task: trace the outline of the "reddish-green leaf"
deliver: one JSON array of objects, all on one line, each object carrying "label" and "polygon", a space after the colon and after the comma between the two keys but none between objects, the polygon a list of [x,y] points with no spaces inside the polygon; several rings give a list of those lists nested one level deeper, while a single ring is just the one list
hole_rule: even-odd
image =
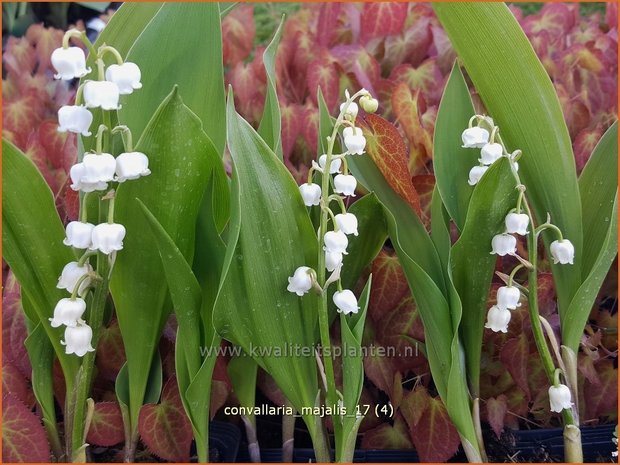
[{"label": "reddish-green leaf", "polygon": [[10,270],[5,278],[2,301],[2,356],[3,362],[9,362],[18,369],[23,376],[30,376],[31,370],[31,365],[24,344],[24,342],[28,334],[26,324],[25,314],[21,304],[20,289],[14,274]]},{"label": "reddish-green leaf", "polygon": [[508,340],[501,349],[500,358],[505,367],[510,373],[514,381],[526,394],[529,400],[531,395],[528,383],[528,364],[530,352],[529,340],[526,334],[522,333],[518,337]]},{"label": "reddish-green leaf", "polygon": [[2,462],[24,463],[41,462],[45,463],[50,461],[49,445],[45,431],[38,417],[22,403],[10,394],[4,394],[2,401]]},{"label": "reddish-green leaf", "polygon": [[412,182],[419,196],[421,211],[421,218],[428,232],[431,228],[431,205],[432,197],[435,185],[435,175],[418,175],[412,177]]},{"label": "reddish-green leaf", "polygon": [[608,417],[612,419],[617,418],[618,386],[618,379],[617,368],[615,368],[613,360],[602,360],[596,364],[596,368],[599,375],[600,384],[594,384],[587,381],[584,387],[584,397],[586,400],[586,419],[596,419],[600,417]]},{"label": "reddish-green leaf", "polygon": [[100,402],[95,405],[92,421],[87,437],[87,443],[105,447],[111,447],[124,441],[124,433],[123,422],[120,408],[117,402]]},{"label": "reddish-green leaf", "polygon": [[496,398],[489,398],[486,402],[486,418],[498,439],[499,439],[504,428],[505,418],[508,410],[507,399],[506,395],[500,395]]},{"label": "reddish-green leaf", "polygon": [[404,272],[395,253],[385,249],[380,252],[371,265],[371,270],[373,278],[373,283],[370,294],[369,306],[368,310],[370,316],[374,322],[378,322],[391,310],[396,307],[403,297],[410,293]]},{"label": "reddish-green leaf", "polygon": [[435,58],[429,58],[415,68],[409,64],[402,64],[393,69],[389,79],[407,84],[411,90],[421,90],[427,102],[434,104],[438,104],[443,88],[443,77]]},{"label": "reddish-green leaf", "polygon": [[61,46],[62,40],[64,33],[61,29],[51,28],[46,28],[41,24],[34,24],[29,27],[26,33],[26,37],[35,47],[39,65],[38,64],[37,72],[42,74],[51,69],[51,55],[54,50]]},{"label": "reddish-green leaf", "polygon": [[31,387],[28,381],[20,371],[15,366],[10,363],[4,362],[2,365],[2,379],[3,393],[12,395],[30,409],[35,405],[35,398]]},{"label": "reddish-green leaf", "polygon": [[381,450],[398,449],[410,449],[412,445],[405,422],[401,414],[397,413],[392,426],[388,423],[383,423],[375,428],[365,432],[362,441],[362,449],[377,449]]},{"label": "reddish-green leaf", "polygon": [[399,33],[402,29],[407,15],[408,4],[397,2],[370,2],[364,4],[361,16],[361,22],[360,27],[362,40],[366,41],[375,37]]},{"label": "reddish-green leaf", "polygon": [[121,333],[117,320],[113,320],[108,327],[102,328],[97,348],[97,366],[100,375],[106,379],[114,381],[126,359]]},{"label": "reddish-green leaf", "polygon": [[223,52],[224,62],[225,66],[231,66],[241,62],[249,55],[252,50],[256,29],[254,21],[254,7],[251,5],[245,5],[241,4],[236,6],[223,18],[222,23]]},{"label": "reddish-green leaf", "polygon": [[339,97],[339,73],[332,57],[327,52],[323,52],[320,56],[309,63],[307,73],[307,89],[315,105],[319,105],[316,100],[317,90],[320,87],[327,106],[330,111],[334,111],[337,105]]}]

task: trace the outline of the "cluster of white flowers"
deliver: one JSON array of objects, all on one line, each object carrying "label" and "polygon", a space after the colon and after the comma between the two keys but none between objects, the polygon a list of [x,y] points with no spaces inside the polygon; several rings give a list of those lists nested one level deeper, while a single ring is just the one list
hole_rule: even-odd
[{"label": "cluster of white flowers", "polygon": [[[60,299],[54,310],[54,316],[50,320],[52,327],[66,326],[64,344],[67,354],[75,354],[80,357],[95,349],[91,346],[93,331],[82,318],[86,308],[85,296],[97,275],[88,261],[90,256],[98,252],[109,255],[122,249],[126,231],[124,225],[113,223],[114,191],[108,184],[137,179],[150,174],[148,156],[132,150],[131,132],[123,125],[112,129],[103,124],[97,130],[95,151],[84,155],[83,160],[70,168],[71,189],[82,192],[82,208],[80,221],[72,221],[66,227],[65,245],[85,251],[79,262],[70,262],[63,269],[57,287],[71,292],[71,297]],[[87,80],[78,88],[75,105],[65,105],[58,110],[59,132],[73,132],[86,137],[92,134],[90,128],[94,116],[89,109],[99,108],[103,111],[115,111],[121,107],[119,103],[120,95],[127,95],[142,87],[140,69],[136,64],[123,61],[119,53],[112,47],[104,45],[98,49],[96,60],[99,80]],[[69,46],[70,37],[84,37],[80,31],[71,30],[65,34],[62,47],[52,52],[51,61],[57,72],[55,79],[70,80],[83,77],[91,73],[91,68],[87,68],[84,51],[79,47]],[[88,222],[86,212],[87,194],[96,191],[109,191],[100,198],[109,201],[108,222],[95,225]],[[123,134],[126,151],[116,157],[102,151],[102,140],[106,131]],[[116,58],[117,63],[106,68],[102,58],[107,52]],[[91,43],[88,47],[93,51]]]},{"label": "cluster of white flowers", "polygon": [[[350,289],[342,289],[340,278],[343,256],[347,254],[348,240],[347,235],[358,235],[358,221],[355,215],[347,212],[344,202],[345,197],[354,196],[357,185],[355,177],[349,174],[346,156],[358,156],[364,154],[366,142],[362,129],[354,126],[359,109],[358,104],[354,101],[358,96],[360,106],[368,113],[376,111],[379,102],[363,89],[351,96],[345,91],[346,101],[340,105],[340,114],[335,125],[333,137],[340,126],[344,126],[342,133],[342,146],[347,149],[341,154],[331,154],[334,140],[328,139],[330,152],[319,157],[318,161],[313,161],[308,176],[308,181],[299,187],[305,206],[319,206],[332,221],[333,230],[323,232],[323,237],[319,237],[319,244],[324,254],[324,263],[326,270],[332,274],[324,284],[317,282],[317,273],[306,265],[296,269],[292,277],[288,278],[287,290],[301,296],[314,288],[324,291],[329,284],[337,281],[338,289],[333,296],[333,300],[339,312],[346,314],[357,313],[359,308],[357,299]],[[322,173],[322,186],[313,182],[314,172]],[[330,207],[330,202],[337,202],[341,212],[335,215]],[[330,184],[333,189],[333,194],[328,193]]]}]

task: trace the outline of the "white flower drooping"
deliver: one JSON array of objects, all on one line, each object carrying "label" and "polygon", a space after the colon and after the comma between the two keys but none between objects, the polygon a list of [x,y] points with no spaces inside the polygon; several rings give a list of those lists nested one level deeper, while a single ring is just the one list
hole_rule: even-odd
[{"label": "white flower drooping", "polygon": [[347,149],[347,152],[354,155],[362,155],[364,152],[366,144],[366,140],[363,134],[362,129],[355,127],[347,127],[343,129],[343,133],[344,143]]},{"label": "white flower drooping", "polygon": [[297,268],[292,276],[288,278],[288,283],[287,290],[290,292],[295,293],[299,296],[302,296],[309,291],[312,287],[312,277],[311,275],[313,271],[312,269],[306,266],[302,266]]},{"label": "white flower drooping", "polygon": [[304,183],[299,187],[302,198],[306,206],[314,206],[319,205],[321,196],[321,188],[318,184],[312,183]]},{"label": "white flower drooping", "polygon": [[335,252],[325,251],[325,264],[327,271],[332,272],[342,263],[343,259],[343,253],[339,252]]},{"label": "white flower drooping", "polygon": [[497,306],[501,308],[514,310],[522,305],[519,303],[520,297],[520,292],[518,288],[514,286],[501,286],[497,291]]},{"label": "white flower drooping", "polygon": [[90,248],[92,232],[94,225],[87,222],[86,223],[78,221],[72,221],[66,225],[66,236],[62,243],[68,246],[74,247],[78,249],[85,249]]},{"label": "white flower drooping", "polygon": [[564,239],[553,241],[550,245],[550,250],[553,260],[554,264],[573,264],[575,252],[574,245],[568,240]]},{"label": "white flower drooping", "polygon": [[358,221],[356,216],[352,213],[343,213],[335,215],[335,220],[338,227],[341,230],[347,235],[352,234],[358,237]]},{"label": "white flower drooping", "polygon": [[118,86],[115,83],[107,81],[89,81],[84,84],[83,90],[83,94],[86,107],[91,108],[101,108],[104,110],[115,110],[120,109],[119,100],[120,95]]},{"label": "white flower drooping", "polygon": [[98,183],[102,182],[106,183],[114,180],[116,168],[116,159],[111,154],[105,153],[95,154],[91,153],[84,155],[82,162],[84,171],[81,181],[88,183]]},{"label": "white flower drooping", "polygon": [[487,315],[487,321],[484,327],[496,332],[500,332],[507,333],[508,329],[508,325],[511,318],[511,314],[509,310],[505,308],[501,308],[495,305],[490,308]]},{"label": "white flower drooping", "polygon": [[343,313],[346,315],[352,313],[357,313],[359,309],[358,302],[355,296],[351,290],[346,289],[341,291],[336,291],[333,296],[333,301],[337,307],[338,311]]},{"label": "white flower drooping", "polygon": [[[354,121],[357,116],[359,109],[358,110],[358,105],[354,102],[350,102],[344,115],[348,120]],[[340,110],[341,112],[345,109],[346,102],[340,105]]]},{"label": "white flower drooping", "polygon": [[[329,170],[330,174],[335,174],[340,173],[341,166],[342,164],[342,160],[338,158],[332,158],[330,164],[330,168]],[[324,171],[327,160],[327,155],[323,153],[319,158],[318,164],[320,168],[320,172]]]},{"label": "white flower drooping", "polygon": [[523,235],[527,235],[528,233],[527,229],[529,225],[529,215],[522,213],[515,213],[513,212],[508,214],[505,218],[505,225],[508,233],[515,234]]},{"label": "white flower drooping", "polygon": [[93,120],[93,116],[91,112],[83,106],[71,105],[65,105],[60,108],[58,112],[58,117],[59,123],[58,132],[67,132],[67,131],[80,134],[84,136],[91,136],[90,127]]},{"label": "white flower drooping", "polygon": [[481,150],[481,157],[479,160],[482,164],[486,165],[490,165],[502,157],[503,152],[503,148],[501,144],[495,143],[488,143],[483,146]]},{"label": "white flower drooping", "polygon": [[500,256],[510,255],[514,255],[516,252],[516,244],[517,242],[515,237],[509,234],[504,233],[496,235],[492,238],[492,250],[491,254],[496,254]]},{"label": "white flower drooping", "polygon": [[65,340],[60,343],[65,346],[65,354],[74,354],[82,358],[87,352],[92,352],[95,350],[92,346],[92,329],[85,322],[79,321],[77,325],[73,327],[69,326],[66,327],[64,335]]},{"label": "white flower drooping", "polygon": [[488,169],[488,166],[475,166],[470,170],[469,175],[468,185],[473,186],[477,184]]},{"label": "white flower drooping", "polygon": [[486,129],[475,126],[467,129],[462,133],[463,148],[481,148],[489,142],[489,138],[490,134]]},{"label": "white flower drooping", "polygon": [[340,231],[328,231],[324,237],[324,250],[327,252],[347,254],[346,250],[348,245],[348,241],[347,237],[344,232]]},{"label": "white flower drooping", "polygon": [[[78,281],[85,275],[93,271],[92,265],[86,263],[80,267],[77,261],[72,261],[65,265],[62,271],[57,284],[57,289],[64,289],[71,293],[73,293]],[[79,286],[78,294],[82,297],[85,295],[87,289],[90,284],[90,278],[85,278]]]},{"label": "white flower drooping", "polygon": [[114,223],[102,223],[94,227],[92,233],[92,244],[89,250],[98,250],[106,255],[116,251],[122,250],[123,246],[123,240],[127,231],[123,225]]},{"label": "white flower drooping", "polygon": [[141,72],[139,67],[134,63],[130,62],[126,62],[120,65],[114,64],[109,66],[106,71],[105,76],[106,80],[115,83],[118,87],[120,95],[127,95],[142,87],[141,81]]},{"label": "white flower drooping", "polygon": [[80,78],[91,72],[91,68],[86,68],[86,60],[84,52],[80,47],[73,47],[61,48],[63,47],[53,50],[51,57],[51,63],[58,73],[54,75],[54,79],[69,80],[76,78]]},{"label": "white flower drooping", "polygon": [[125,153],[121,153],[116,159],[116,167],[115,169],[117,177],[117,181],[122,183],[128,180],[134,180],[140,178],[140,177],[149,175],[151,172],[148,167],[149,165],[149,159],[144,153],[138,152],[127,152]]},{"label": "white flower drooping", "polygon": [[550,409],[552,412],[561,413],[565,409],[572,409],[572,399],[570,390],[567,385],[561,384],[556,385],[558,386],[550,386],[549,391]]},{"label": "white flower drooping", "polygon": [[70,299],[72,298],[62,298],[55,307],[53,318],[49,318],[50,325],[54,328],[64,325],[70,327],[75,327],[87,308],[84,300],[80,298]]},{"label": "white flower drooping", "polygon": [[353,175],[347,175],[339,174],[334,177],[334,191],[338,193],[342,194],[346,196],[355,196],[355,190],[357,186],[357,181]]},{"label": "white flower drooping", "polygon": [[85,178],[86,171],[83,163],[77,163],[72,166],[70,170],[70,175],[72,182],[71,187],[74,191],[91,192],[98,190],[103,190],[107,189],[108,183],[99,181],[95,182],[87,182],[84,180]]}]

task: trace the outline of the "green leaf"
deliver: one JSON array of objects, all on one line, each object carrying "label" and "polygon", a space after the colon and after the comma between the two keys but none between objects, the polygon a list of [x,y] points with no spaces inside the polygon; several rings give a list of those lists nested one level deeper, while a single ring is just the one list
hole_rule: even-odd
[{"label": "green leaf", "polygon": [[461,134],[467,128],[469,119],[474,115],[474,109],[465,80],[457,63],[455,62],[443,94],[437,115],[433,143],[433,163],[437,186],[446,209],[460,231],[463,229],[469,203],[473,190],[468,183],[468,174],[471,168],[478,164],[479,150],[462,148]]},{"label": "green leaf", "polygon": [[[240,406],[245,407],[255,407],[255,402],[256,386],[258,366],[254,360],[244,352],[241,355],[232,357],[228,363],[227,370],[235,395],[239,402]],[[256,429],[255,414],[245,415],[247,419],[254,428]]]},{"label": "green leaf", "polygon": [[[550,79],[512,13],[504,3],[462,2],[458,3],[437,3],[433,5],[436,13],[466,69],[487,110],[501,129],[501,135],[509,150],[521,149],[523,153],[520,163],[520,174],[538,222],[543,222],[549,212],[553,222],[561,228],[565,237],[571,240],[575,247],[576,264],[572,267],[552,265],[560,309],[564,313],[581,282],[582,232],[581,206],[571,142],[558,99]],[[547,246],[553,235],[544,233]]]},{"label": "green leaf", "polygon": [[66,264],[75,259],[70,248],[63,244],[64,229],[56,210],[52,193],[45,181],[33,163],[11,143],[3,139],[2,146],[3,161],[2,166],[3,187],[2,204],[2,243],[3,257],[14,273],[44,329],[46,334],[52,345],[62,367],[68,389],[72,388],[80,359],[74,356],[65,354],[65,348],[59,343],[63,337],[63,328],[53,328],[49,325],[48,318],[52,317],[55,305],[60,299],[68,296],[65,290],[56,289],[58,277]]},{"label": "green leaf", "polygon": [[284,21],[284,15],[271,41],[263,53],[263,60],[267,78],[267,91],[263,113],[258,130],[258,132],[270,148],[282,159],[281,130],[281,117],[276,86],[276,74],[275,63],[277,50],[281,37]]},{"label": "green leaf", "polygon": [[136,63],[141,69],[143,87],[122,99],[122,108],[119,112],[119,120],[133,131],[135,139],[140,136],[157,106],[167,95],[174,85],[178,85],[187,105],[201,120],[206,134],[210,137],[219,153],[223,154],[225,139],[225,122],[223,116],[225,109],[225,104],[220,16],[218,3],[165,3],[137,39],[127,54],[127,60]]},{"label": "green leaf", "polygon": [[[287,279],[297,267],[305,265],[316,269],[318,251],[316,236],[295,181],[283,164],[248,123],[236,113],[230,92],[227,112],[228,146],[234,162],[233,171],[231,224],[222,282],[214,310],[214,324],[220,335],[244,349],[272,376],[284,394],[299,412],[302,407],[314,405],[318,390],[315,357],[292,356],[278,357],[278,351],[282,352],[296,344],[307,347],[313,346],[318,304],[317,295],[310,293],[301,298],[287,291]],[[311,416],[305,418],[312,435],[316,433],[316,424]],[[256,349],[269,352],[258,353]]]},{"label": "green leaf", "polygon": [[156,242],[151,234],[145,234],[150,228],[137,200],[141,199],[175,243],[186,259],[191,259],[193,255],[196,216],[208,178],[212,173],[222,169],[220,157],[210,149],[210,141],[202,130],[200,120],[184,105],[175,88],[158,109],[138,143],[136,149],[148,155],[151,175],[132,182],[123,183],[116,193],[115,221],[124,225],[127,231],[123,250],[118,253],[111,281],[111,288],[126,352],[130,384],[130,409],[133,429],[137,424],[137,415],[142,404],[152,357],[156,350],[158,339],[169,310],[166,280]]},{"label": "green leaf", "polygon": [[473,192],[461,236],[451,250],[451,272],[454,285],[462,303],[463,313],[460,330],[462,336],[470,385],[473,397],[478,397],[482,339],[488,306],[488,296],[497,258],[490,253],[492,237],[503,231],[505,215],[517,204],[517,193],[509,161],[503,157],[492,165],[474,188],[470,187]]},{"label": "green leaf", "polygon": [[[159,352],[156,352],[153,362],[150,365],[150,369],[148,375],[147,389],[144,396],[144,403],[157,403],[160,396],[163,380],[163,375],[161,359]],[[115,383],[115,391],[118,399],[121,404],[126,407],[130,405],[130,395],[129,372],[126,362],[121,368],[117,376]]]}]

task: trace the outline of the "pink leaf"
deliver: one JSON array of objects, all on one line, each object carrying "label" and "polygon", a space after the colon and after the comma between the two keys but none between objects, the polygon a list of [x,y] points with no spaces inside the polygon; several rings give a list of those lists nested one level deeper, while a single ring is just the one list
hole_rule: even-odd
[{"label": "pink leaf", "polygon": [[2,401],[2,458],[4,462],[18,463],[31,462],[41,462],[46,463],[50,461],[50,454],[49,445],[45,431],[38,417],[20,401],[10,394],[4,394]]}]

